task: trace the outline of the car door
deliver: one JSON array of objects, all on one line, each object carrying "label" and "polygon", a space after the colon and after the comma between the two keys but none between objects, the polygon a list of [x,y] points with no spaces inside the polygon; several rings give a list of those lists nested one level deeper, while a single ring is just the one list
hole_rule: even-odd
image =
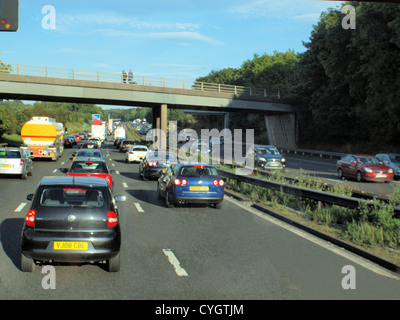
[{"label": "car door", "polygon": [[356,157],[352,156],[351,156],[350,160],[347,164],[347,175],[355,178],[357,174],[357,168],[358,161]]}]

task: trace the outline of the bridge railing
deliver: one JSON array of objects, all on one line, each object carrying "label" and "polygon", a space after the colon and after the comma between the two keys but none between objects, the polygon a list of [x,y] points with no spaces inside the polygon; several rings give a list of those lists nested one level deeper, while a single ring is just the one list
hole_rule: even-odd
[{"label": "bridge railing", "polygon": [[201,82],[186,80],[180,80],[147,76],[134,75],[133,80],[125,79],[121,73],[116,73],[92,71],[72,69],[53,67],[39,66],[11,63],[0,63],[0,73],[8,73],[12,74],[33,76],[65,79],[80,80],[114,83],[126,83],[134,85],[150,86],[168,88],[196,90],[211,92],[227,93],[231,94],[278,99],[281,99],[281,92],[271,90],[232,85],[221,84]]}]

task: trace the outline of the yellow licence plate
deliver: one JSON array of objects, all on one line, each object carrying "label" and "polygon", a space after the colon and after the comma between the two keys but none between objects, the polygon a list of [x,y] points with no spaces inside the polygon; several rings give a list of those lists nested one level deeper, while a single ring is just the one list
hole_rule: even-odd
[{"label": "yellow licence plate", "polygon": [[192,191],[209,191],[209,187],[207,186],[189,186],[189,190]]},{"label": "yellow licence plate", "polygon": [[5,168],[12,168],[12,165],[3,165],[0,167]]},{"label": "yellow licence plate", "polygon": [[54,242],[53,249],[56,250],[88,250],[88,243],[86,242]]}]

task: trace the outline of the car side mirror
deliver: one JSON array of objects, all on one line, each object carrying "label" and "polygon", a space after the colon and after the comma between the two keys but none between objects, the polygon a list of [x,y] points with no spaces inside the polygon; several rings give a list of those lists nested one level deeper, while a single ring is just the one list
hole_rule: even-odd
[{"label": "car side mirror", "polygon": [[126,196],[122,195],[118,195],[114,197],[115,201],[118,202],[125,202],[126,200]]},{"label": "car side mirror", "polygon": [[349,163],[353,164],[351,165],[356,165],[356,162],[353,161]]},{"label": "car side mirror", "polygon": [[27,200],[32,201],[34,194],[28,194],[26,198]]},{"label": "car side mirror", "polygon": [[65,175],[67,173],[68,169],[66,168],[60,168],[60,172],[64,173]]}]

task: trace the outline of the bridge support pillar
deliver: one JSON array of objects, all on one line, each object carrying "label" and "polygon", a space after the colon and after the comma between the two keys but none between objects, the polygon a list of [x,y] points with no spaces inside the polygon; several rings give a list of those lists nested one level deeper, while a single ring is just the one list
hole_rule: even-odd
[{"label": "bridge support pillar", "polygon": [[265,115],[265,120],[267,132],[268,139],[270,144],[280,147],[292,148],[296,148],[296,118],[295,114],[287,113],[288,114],[283,114]]},{"label": "bridge support pillar", "polygon": [[153,134],[153,142],[158,150],[166,150],[167,146],[167,138],[166,140],[167,132],[167,104],[163,104],[158,108],[153,108],[153,129],[161,129],[164,134],[156,135],[158,134]]}]

